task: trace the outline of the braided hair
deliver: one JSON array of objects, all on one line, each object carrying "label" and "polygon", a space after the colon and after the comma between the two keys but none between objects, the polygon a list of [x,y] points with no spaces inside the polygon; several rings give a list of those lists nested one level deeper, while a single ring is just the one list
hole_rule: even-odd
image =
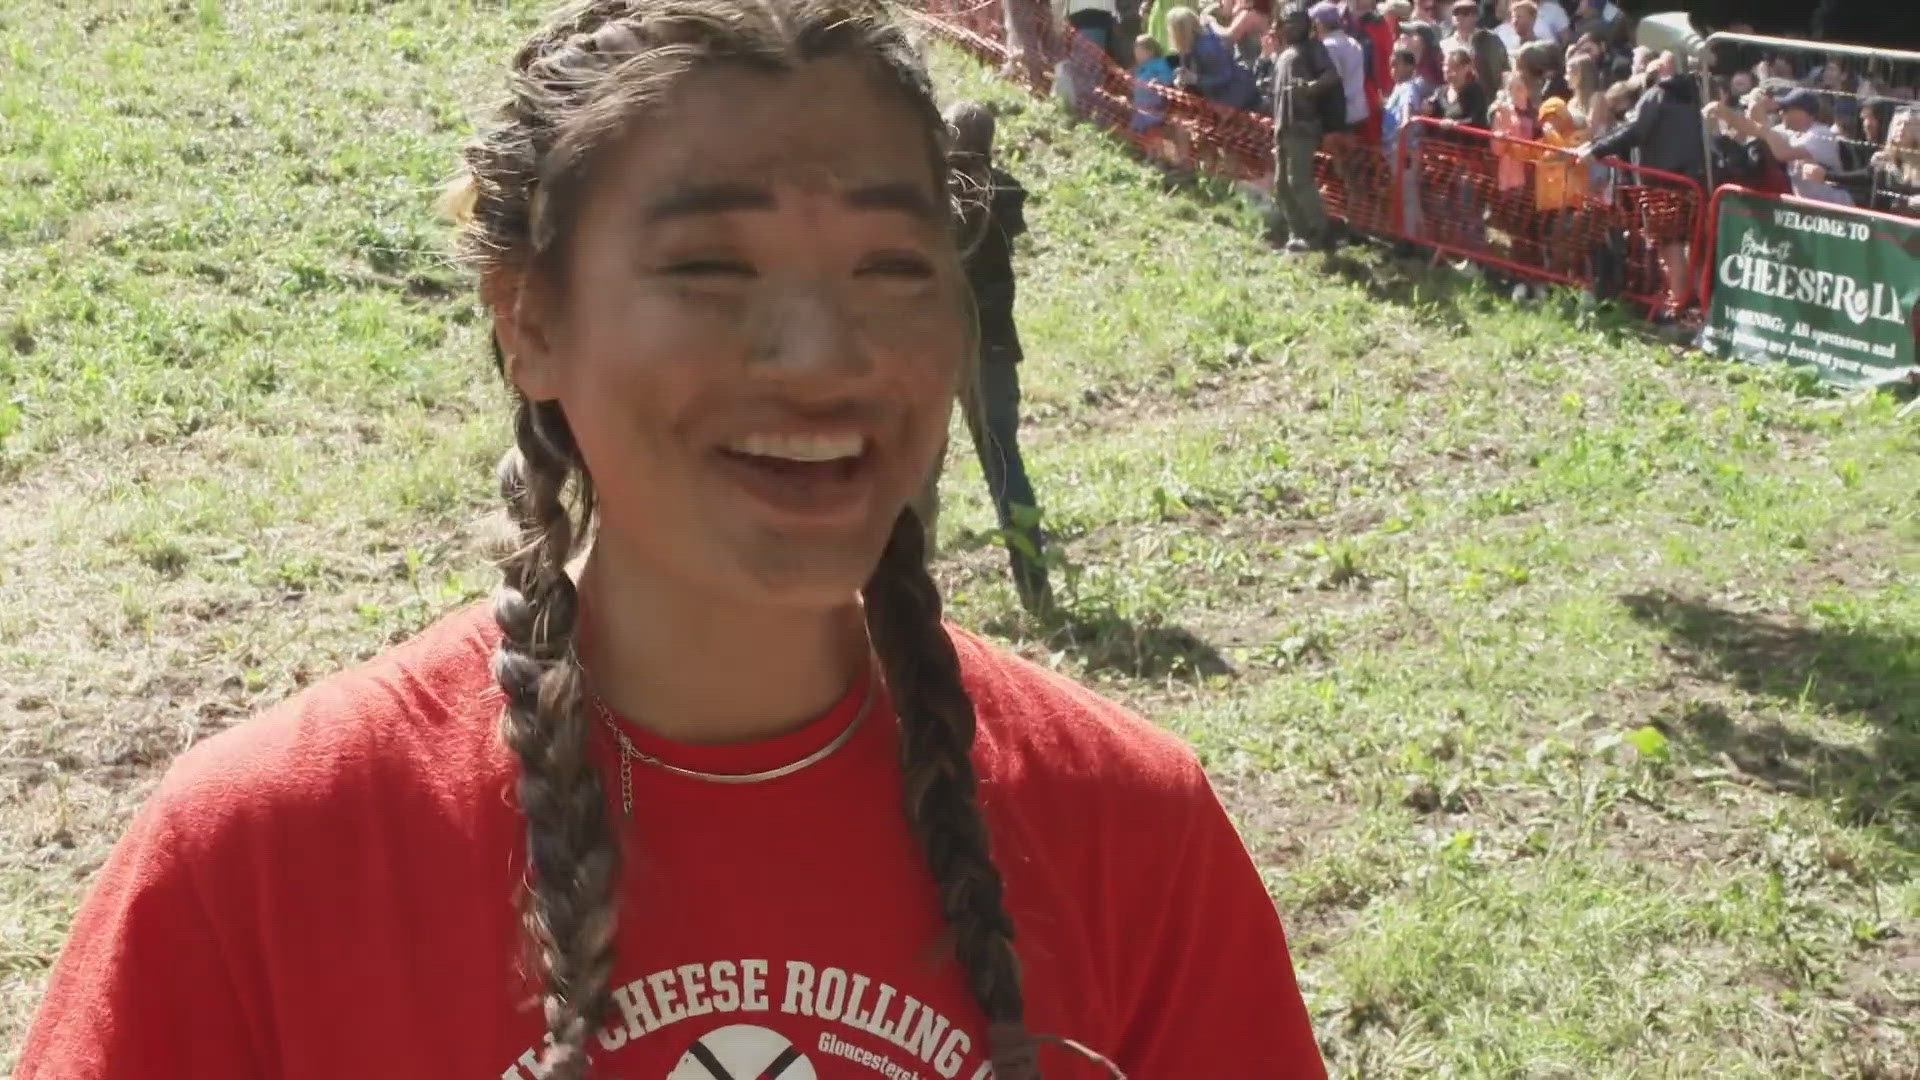
[{"label": "braided hair", "polygon": [[[818,58],[842,57],[866,64],[925,121],[930,169],[950,186],[945,133],[929,82],[904,34],[875,0],[587,0],[566,9],[533,35],[514,56],[506,99],[464,155],[465,171],[443,204],[462,225],[463,254],[485,279],[499,270],[560,278],[568,236],[598,155],[689,71],[719,62],[778,72]],[[507,701],[500,720],[504,739],[519,761],[518,802],[525,817],[528,871],[520,912],[550,1037],[543,1076],[564,1080],[587,1076],[590,1034],[609,1006],[619,894],[621,843],[608,817],[603,786],[589,754],[585,677],[573,650],[579,603],[567,565],[595,520],[592,479],[558,402],[529,401],[512,381],[515,444],[499,464],[499,486],[517,533],[493,607],[502,634],[492,669]],[[926,857],[968,986],[989,1024],[987,1049],[997,1080],[1039,1080],[1033,1039],[1027,1032],[1013,929],[979,807],[971,755],[977,719],[943,623],[940,598],[926,568],[924,531],[911,510],[904,510],[864,591],[869,632],[899,721],[906,815]],[[508,359],[495,341],[495,361],[504,374]]]}]

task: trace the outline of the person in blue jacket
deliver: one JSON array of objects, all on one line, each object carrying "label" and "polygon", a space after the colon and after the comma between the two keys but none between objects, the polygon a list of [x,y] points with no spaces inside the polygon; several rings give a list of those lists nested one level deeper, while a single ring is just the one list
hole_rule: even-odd
[{"label": "person in blue jacket", "polygon": [[1190,8],[1180,7],[1168,11],[1167,22],[1170,43],[1179,57],[1176,85],[1199,94],[1212,102],[1235,109],[1250,110],[1256,106],[1257,94],[1252,72],[1237,62],[1233,48],[1217,30]]}]

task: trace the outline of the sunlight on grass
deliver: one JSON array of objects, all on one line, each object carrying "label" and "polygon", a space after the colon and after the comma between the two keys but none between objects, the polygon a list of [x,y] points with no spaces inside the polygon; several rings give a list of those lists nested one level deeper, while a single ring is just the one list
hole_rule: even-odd
[{"label": "sunlight on grass", "polygon": [[[956,618],[1091,683],[1192,740],[1242,826],[1282,909],[1328,1061],[1339,1075],[1898,1076],[1920,1055],[1920,524],[1910,492],[1920,430],[1885,400],[1828,399],[1798,377],[1681,357],[1565,295],[1517,308],[1484,286],[1356,248],[1337,259],[1275,257],[1245,201],[1215,186],[1175,182],[958,56],[932,52],[940,84],[999,111],[1002,163],[1033,190],[1019,265],[1026,444],[1067,619],[1043,629],[1020,613],[967,436],[956,428],[939,574]],[[135,5],[82,0],[0,12],[0,292],[0,731],[9,747],[0,771],[0,1046],[15,1039],[86,878],[160,767],[181,747],[400,637],[491,584],[477,539],[506,431],[479,317],[430,206],[500,60],[542,4],[196,2]]]}]

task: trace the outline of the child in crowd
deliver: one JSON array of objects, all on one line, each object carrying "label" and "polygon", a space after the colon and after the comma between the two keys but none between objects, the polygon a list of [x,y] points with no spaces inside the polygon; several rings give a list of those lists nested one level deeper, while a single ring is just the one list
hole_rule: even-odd
[{"label": "child in crowd", "polygon": [[[1535,165],[1535,207],[1539,215],[1548,268],[1570,275],[1579,273],[1578,237],[1584,234],[1584,208],[1589,187],[1587,166],[1568,153],[1556,153],[1543,156]],[[1556,97],[1543,102],[1539,111],[1539,142],[1568,151],[1586,142],[1589,134],[1576,122],[1566,101]]]},{"label": "child in crowd", "polygon": [[1137,133],[1150,132],[1164,124],[1166,116],[1166,97],[1155,87],[1175,85],[1175,70],[1158,41],[1146,34],[1136,38],[1134,48],[1135,66],[1132,72],[1134,82],[1133,103],[1136,110],[1130,127]]},{"label": "child in crowd", "polygon": [[[1401,234],[1407,236],[1419,235],[1421,224],[1419,194],[1420,164],[1414,148],[1418,130],[1411,120],[1423,114],[1434,87],[1418,70],[1414,53],[1406,48],[1393,52],[1390,69],[1393,87],[1383,104],[1381,117],[1382,139],[1390,164],[1389,175],[1398,175],[1400,183]],[[1405,256],[1416,252],[1411,242],[1403,240],[1396,245],[1396,253]]]}]

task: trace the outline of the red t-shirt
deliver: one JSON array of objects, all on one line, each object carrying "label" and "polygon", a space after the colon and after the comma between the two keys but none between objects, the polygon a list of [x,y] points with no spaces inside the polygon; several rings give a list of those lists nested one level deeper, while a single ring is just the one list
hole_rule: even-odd
[{"label": "red t-shirt", "polygon": [[[525,970],[514,896],[523,868],[524,825],[513,804],[514,762],[496,734],[501,698],[488,671],[497,631],[479,606],[453,615],[366,667],[331,679],[182,755],[116,848],[83,905],[23,1050],[18,1080],[404,1077],[533,1080],[544,1029]],[[609,739],[598,739],[612,814],[628,841],[613,1011],[594,1041],[595,1077],[629,1080],[984,1080],[984,1026],[945,940],[932,879],[903,818],[894,721],[883,699],[847,745],[811,767],[762,785],[712,785],[635,763],[633,819],[622,817]],[[1170,737],[1071,683],[955,632],[966,684],[978,707],[980,793],[1016,926],[1031,1030],[1073,1038],[1111,1057],[1134,1080],[1324,1076],[1272,902],[1191,753]],[[831,713],[784,737],[740,747],[683,747],[635,736],[640,748],[687,768],[734,772],[766,769],[804,756],[842,731],[858,704],[859,687]],[[1104,1079],[1104,1071],[1052,1048],[1041,1059],[1048,1080]]]}]

